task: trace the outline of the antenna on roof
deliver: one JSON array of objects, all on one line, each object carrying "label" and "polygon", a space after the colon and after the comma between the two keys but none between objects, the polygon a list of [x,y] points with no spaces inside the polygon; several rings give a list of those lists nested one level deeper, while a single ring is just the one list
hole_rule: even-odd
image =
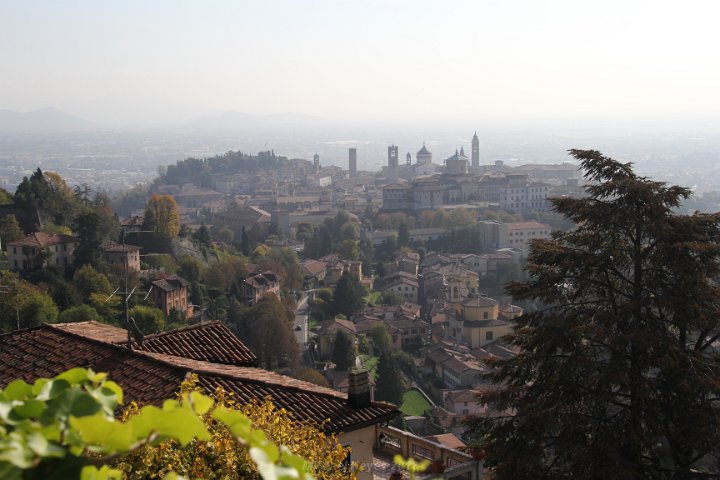
[{"label": "antenna on roof", "polygon": [[141,347],[144,339],[144,335],[137,325],[133,317],[129,317],[129,324],[128,322],[129,329],[129,333],[130,331],[137,342]]},{"label": "antenna on roof", "polygon": [[[129,264],[128,250],[125,242],[126,232],[126,228],[132,227],[129,225],[121,225],[122,233],[122,252],[124,256],[123,260],[124,274],[124,291],[119,293],[120,286],[106,299],[106,302],[116,294],[121,293],[124,297],[124,310],[125,322],[127,333],[127,348],[132,350],[132,338],[134,337],[139,344],[142,344],[143,335],[133,319],[129,316],[129,301],[131,297],[135,292],[138,287],[134,287],[131,291],[128,291],[128,262]],[[147,231],[135,230],[135,233],[154,233],[149,230]],[[149,296],[151,289],[147,292],[137,292],[140,293],[146,293],[144,300]]]},{"label": "antenna on roof", "polygon": [[146,295],[143,299],[143,301],[146,301],[152,291],[153,287],[152,285],[151,287],[148,291]]},{"label": "antenna on roof", "polygon": [[106,298],[105,303],[106,303],[119,291],[120,287],[118,287]]}]

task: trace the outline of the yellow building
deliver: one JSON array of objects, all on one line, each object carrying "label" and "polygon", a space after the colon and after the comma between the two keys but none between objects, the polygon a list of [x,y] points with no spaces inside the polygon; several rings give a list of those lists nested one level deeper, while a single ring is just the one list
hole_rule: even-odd
[{"label": "yellow building", "polygon": [[499,303],[490,297],[476,296],[454,304],[455,317],[450,323],[449,334],[454,340],[467,345],[471,349],[481,347],[506,335],[512,333],[512,324],[499,318],[500,310]]}]

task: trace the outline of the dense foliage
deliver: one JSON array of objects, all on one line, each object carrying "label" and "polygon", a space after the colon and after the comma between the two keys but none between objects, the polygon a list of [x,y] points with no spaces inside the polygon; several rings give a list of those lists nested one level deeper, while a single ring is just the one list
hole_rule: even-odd
[{"label": "dense foliage", "polygon": [[[352,468],[345,471],[338,468],[349,452],[332,437],[328,437],[315,429],[293,422],[284,411],[275,409],[270,402],[241,406],[218,391],[218,403],[197,391],[191,381],[184,384],[177,400],[167,399],[161,407],[132,405],[121,422],[113,415],[123,400],[123,390],[103,374],[76,367],[52,379],[38,379],[32,385],[18,379],[0,391],[0,478],[11,480],[28,479],[120,479],[124,474],[129,478],[161,478],[166,474],[185,473],[194,477],[244,478],[255,476],[274,479],[299,478],[342,478],[352,476]],[[307,461],[294,452],[302,452]]]},{"label": "dense foliage", "polygon": [[[237,411],[249,418],[252,428],[262,431],[272,443],[286,447],[292,453],[300,455],[310,463],[310,472],[317,479],[338,479],[351,478],[359,467],[355,465],[344,470],[339,468],[349,453],[349,449],[340,445],[336,437],[326,435],[314,427],[294,421],[285,410],[276,408],[269,397],[262,402],[239,404],[232,395],[219,387],[214,393],[215,405],[201,417],[210,435],[208,439],[195,439],[184,445],[173,439],[154,444],[148,444],[123,457],[114,466],[122,471],[128,480],[152,478],[162,478],[168,473],[173,471],[189,478],[204,478],[243,479],[258,478],[261,473],[253,461],[251,453],[245,445],[237,442],[228,427],[215,417],[214,412],[222,410]],[[182,393],[187,396],[198,390],[195,381],[191,379],[183,384]],[[133,404],[124,412],[124,418],[130,421],[140,410]]]},{"label": "dense foliage", "polygon": [[677,215],[673,211],[691,192],[687,189],[652,181],[634,173],[630,164],[621,164],[595,151],[573,151],[591,185],[586,199],[553,199],[555,209],[578,225],[573,231],[555,232],[550,240],[534,240],[527,264],[528,281],[511,285],[512,298],[534,300],[545,307],[520,317],[511,342],[522,350],[516,358],[497,362],[490,379],[498,385],[497,391],[486,393],[482,399],[505,414],[475,421],[473,433],[487,443],[488,458],[500,479],[623,478],[717,478],[720,473],[720,366],[715,342],[720,338],[719,289],[715,280],[720,272],[719,215]]},{"label": "dense foliage", "polygon": [[178,207],[173,197],[169,195],[158,195],[156,194],[151,196],[147,203],[145,208],[144,225],[145,229],[155,232],[158,237],[165,238],[172,238],[178,235],[180,229]]},{"label": "dense foliage", "polygon": [[249,172],[274,169],[287,165],[287,158],[273,155],[268,155],[262,157],[249,155],[238,151],[228,151],[227,153],[204,159],[190,158],[179,161],[174,165],[169,165],[156,182],[164,184],[183,184],[192,182],[204,187],[212,188],[212,174],[232,174],[240,172]]}]

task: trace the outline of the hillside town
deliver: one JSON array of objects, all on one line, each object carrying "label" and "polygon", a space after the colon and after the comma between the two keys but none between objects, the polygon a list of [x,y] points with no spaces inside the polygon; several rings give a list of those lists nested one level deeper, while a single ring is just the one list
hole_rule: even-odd
[{"label": "hillside town", "polygon": [[[393,472],[392,454],[434,462],[445,478],[480,478],[482,467],[475,452],[478,442],[467,430],[467,418],[503,414],[492,406],[478,403],[478,395],[492,387],[486,379],[495,359],[509,359],[519,352],[503,339],[514,330],[511,321],[537,305],[515,301],[503,288],[508,282],[521,280],[530,245],[570,225],[550,209],[550,198],[584,196],[583,184],[576,163],[508,167],[499,162],[482,166],[475,133],[467,158],[462,147],[437,164],[425,144],[401,165],[398,146],[388,146],[387,165],[377,173],[357,170],[357,148],[348,149],[348,169],[323,165],[318,153],[310,160],[283,157],[271,150],[252,155],[235,152],[204,159],[188,158],[170,166],[149,185],[111,199],[87,185],[69,186],[59,175],[38,169],[12,192],[5,192],[0,211],[0,236],[4,253],[1,292],[3,361],[8,366],[23,357],[23,368],[3,370],[7,379],[57,374],[89,354],[91,367],[107,371],[140,401],[152,402],[140,378],[120,367],[134,361],[147,363],[143,370],[176,369],[197,372],[210,387],[222,371],[241,397],[270,395],[299,417],[339,435],[341,443],[352,446],[352,460],[364,466],[356,478],[385,478]],[[45,366],[38,366],[50,347],[59,343],[73,346]],[[310,418],[302,400],[292,400],[296,394],[322,397]],[[165,386],[154,386],[152,392],[171,391],[178,382],[167,377]]]}]

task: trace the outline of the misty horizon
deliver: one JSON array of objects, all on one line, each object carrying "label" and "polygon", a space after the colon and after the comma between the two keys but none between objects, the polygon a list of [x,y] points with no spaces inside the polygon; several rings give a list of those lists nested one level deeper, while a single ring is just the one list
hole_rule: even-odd
[{"label": "misty horizon", "polygon": [[195,120],[235,112],[257,116],[294,114],[333,121],[391,125],[501,124],[580,126],[695,126],[716,128],[720,123],[720,67],[712,59],[720,39],[714,24],[720,5],[703,1],[681,6],[671,2],[604,2],[595,6],[564,1],[540,5],[533,2],[395,2],[276,2],[271,5],[222,1],[199,4],[164,2],[103,5],[90,2],[71,4],[15,4],[3,11],[0,55],[5,71],[0,83],[0,108],[25,112],[43,108],[56,108],[106,128],[139,128],[178,127]]}]

